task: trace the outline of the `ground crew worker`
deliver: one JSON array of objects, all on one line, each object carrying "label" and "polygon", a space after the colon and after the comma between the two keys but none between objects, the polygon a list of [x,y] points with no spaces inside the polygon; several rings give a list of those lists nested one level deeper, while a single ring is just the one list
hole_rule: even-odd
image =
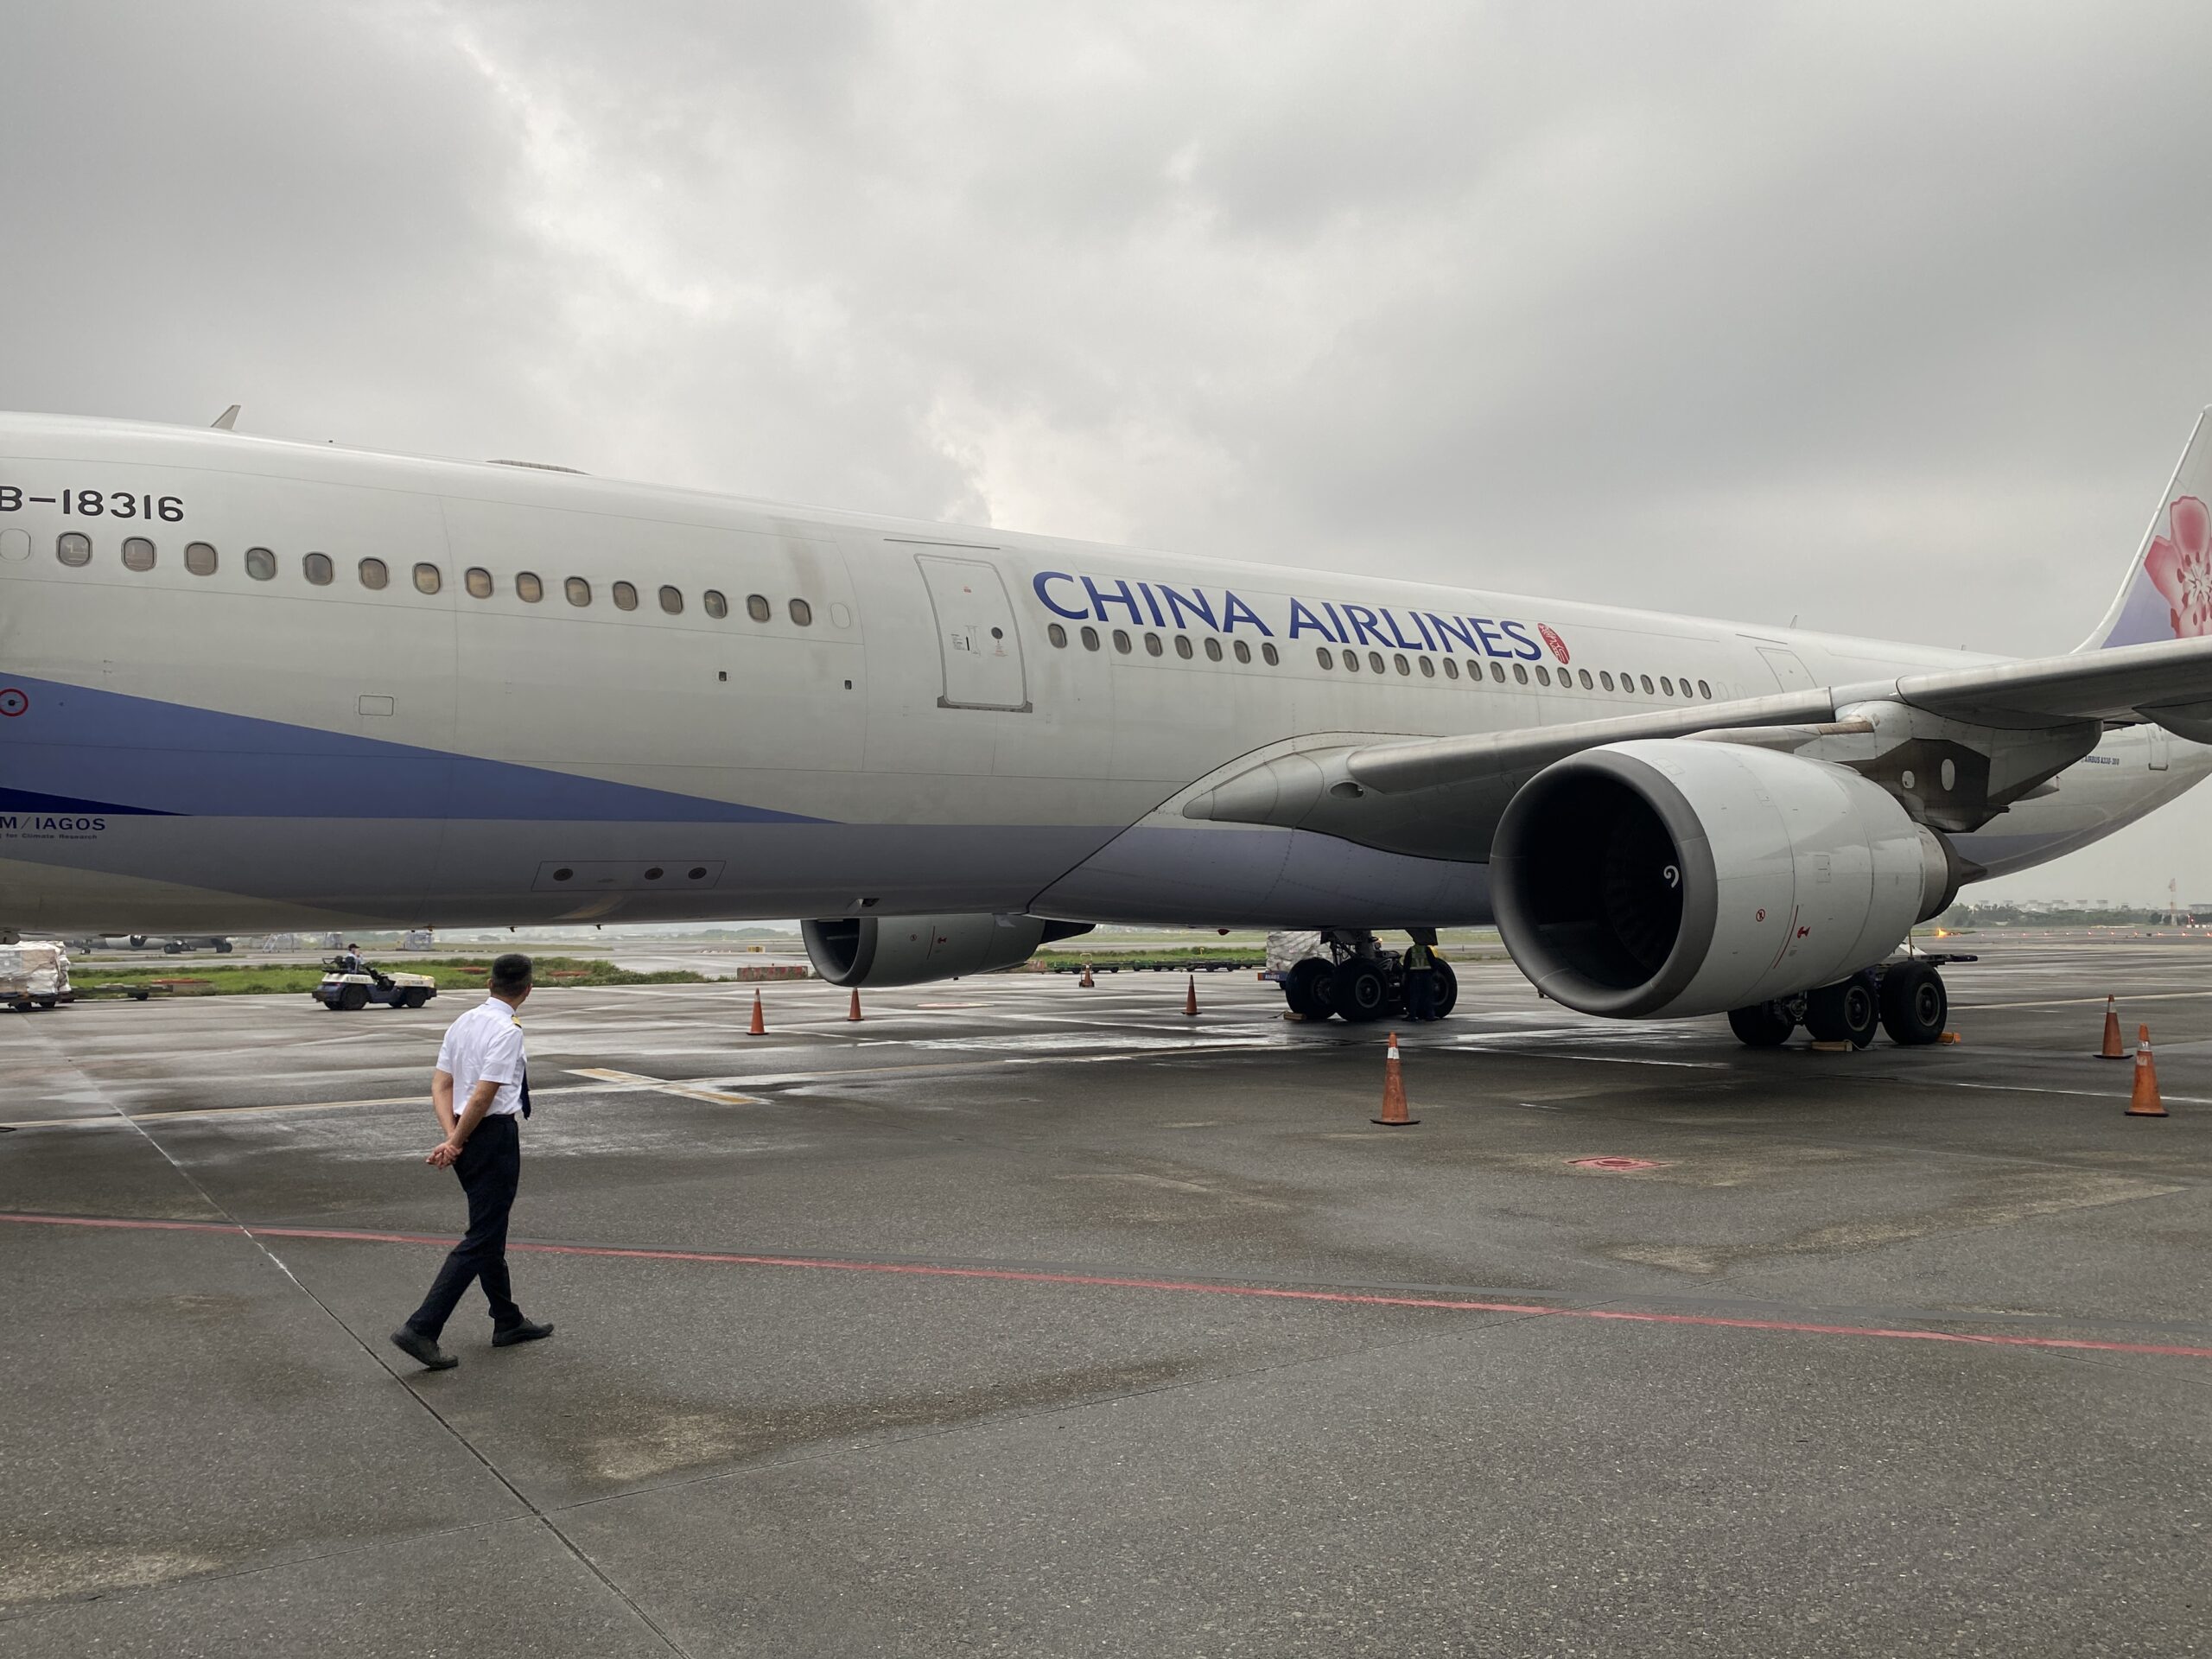
[{"label": "ground crew worker", "polygon": [[493,1320],[493,1346],[502,1347],[550,1337],[555,1326],[526,1319],[512,1299],[505,1254],[509,1214],[519,1181],[519,1124],[531,1110],[523,1032],[514,1015],[532,988],[532,963],[527,956],[510,953],[492,963],[487,1001],[461,1015],[446,1033],[432,1081],[432,1099],[445,1137],[424,1160],[433,1166],[454,1168],[468,1198],[468,1230],[446,1259],[420,1307],[391,1337],[394,1344],[430,1370],[450,1369],[460,1362],[437,1345],[442,1329],[472,1281],[480,1281]]},{"label": "ground crew worker", "polygon": [[1415,937],[1409,944],[1402,959],[1408,1018],[1421,1023],[1435,1019],[1435,955],[1432,946]]}]

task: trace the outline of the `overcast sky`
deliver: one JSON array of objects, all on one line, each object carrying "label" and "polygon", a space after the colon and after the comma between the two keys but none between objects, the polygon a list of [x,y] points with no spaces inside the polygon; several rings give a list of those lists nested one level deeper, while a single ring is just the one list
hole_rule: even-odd
[{"label": "overcast sky", "polygon": [[[1355,568],[2023,653],[2069,649],[2104,611],[2212,381],[2212,10],[2198,5],[1618,5],[855,3],[487,4],[28,3],[9,9],[0,146],[0,405],[200,423],[237,400],[252,432],[456,455],[520,457],[711,489],[1323,567]],[[2169,879],[2212,897],[2212,789],[2088,853],[1985,891],[2151,899]]]}]

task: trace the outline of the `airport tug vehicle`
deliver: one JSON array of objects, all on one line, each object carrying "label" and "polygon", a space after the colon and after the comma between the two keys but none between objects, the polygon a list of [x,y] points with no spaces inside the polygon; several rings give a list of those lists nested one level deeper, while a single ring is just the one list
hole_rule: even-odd
[{"label": "airport tug vehicle", "polygon": [[332,1011],[357,1012],[372,1004],[419,1009],[438,993],[435,980],[429,976],[409,973],[385,973],[363,963],[356,968],[351,959],[335,957],[325,959],[326,974],[309,995]]}]

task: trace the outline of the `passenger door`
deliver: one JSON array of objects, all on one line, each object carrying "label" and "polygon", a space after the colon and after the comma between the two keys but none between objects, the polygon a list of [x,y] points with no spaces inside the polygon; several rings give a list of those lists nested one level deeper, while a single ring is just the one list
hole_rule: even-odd
[{"label": "passenger door", "polygon": [[936,622],[943,677],[938,708],[1030,712],[1025,668],[1014,609],[996,568],[986,562],[925,554],[916,558],[927,588]]},{"label": "passenger door", "polygon": [[1819,683],[1794,652],[1780,647],[1761,645],[1757,648],[1776,677],[1782,690],[1789,690],[1815,688]]}]

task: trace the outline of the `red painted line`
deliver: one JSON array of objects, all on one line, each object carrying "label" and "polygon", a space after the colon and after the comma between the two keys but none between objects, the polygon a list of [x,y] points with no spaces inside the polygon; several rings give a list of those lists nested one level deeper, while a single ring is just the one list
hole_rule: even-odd
[{"label": "red painted line", "polygon": [[[1971,1333],[1602,1308],[1580,1308],[1535,1303],[1406,1296],[1372,1293],[1300,1289],[1127,1276],[720,1252],[511,1242],[510,1252],[707,1265],[764,1267],[1138,1290],[1343,1305],[1505,1313],[1546,1318],[2044,1350],[2075,1351],[2212,1359],[2212,1347],[2076,1338]],[[0,1212],[0,1223],[91,1228],[246,1234],[256,1238],[288,1238],[452,1247],[450,1236],[343,1229],[238,1225],[224,1223],[130,1219]]]}]

